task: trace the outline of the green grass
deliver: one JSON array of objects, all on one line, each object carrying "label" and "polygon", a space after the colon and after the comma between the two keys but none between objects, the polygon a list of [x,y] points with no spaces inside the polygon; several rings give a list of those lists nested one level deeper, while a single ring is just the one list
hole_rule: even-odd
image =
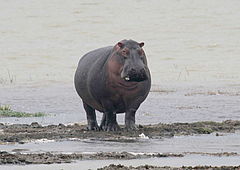
[{"label": "green grass", "polygon": [[13,111],[9,105],[2,105],[4,106],[0,106],[0,117],[42,117],[47,115],[47,114],[39,112],[37,113],[31,113],[21,112]]}]

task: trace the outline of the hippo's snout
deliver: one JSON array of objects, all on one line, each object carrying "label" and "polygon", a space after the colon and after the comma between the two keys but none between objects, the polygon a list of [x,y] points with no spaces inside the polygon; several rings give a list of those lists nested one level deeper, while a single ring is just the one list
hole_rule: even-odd
[{"label": "hippo's snout", "polygon": [[129,70],[127,74],[128,75],[124,77],[125,81],[131,81],[140,82],[148,79],[145,69],[143,68],[139,70],[133,69],[133,68]]}]

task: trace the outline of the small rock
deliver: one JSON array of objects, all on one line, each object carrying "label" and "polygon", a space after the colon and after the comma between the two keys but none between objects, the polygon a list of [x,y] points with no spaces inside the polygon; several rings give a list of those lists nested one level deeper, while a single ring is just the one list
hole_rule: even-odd
[{"label": "small rock", "polygon": [[38,128],[43,127],[39,124],[37,123],[39,122],[32,122],[30,126],[34,128]]}]

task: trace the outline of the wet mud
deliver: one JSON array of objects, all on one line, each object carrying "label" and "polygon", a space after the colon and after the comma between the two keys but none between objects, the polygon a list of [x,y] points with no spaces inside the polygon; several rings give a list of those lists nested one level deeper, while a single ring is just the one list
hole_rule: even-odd
[{"label": "wet mud", "polygon": [[121,165],[116,165],[112,164],[110,165],[102,168],[98,168],[98,170],[239,170],[240,168],[240,166],[223,166],[219,167],[209,166],[201,166],[191,167],[193,166],[185,167],[171,167],[165,166],[167,167],[162,167],[147,165],[135,167],[129,166],[129,167]]},{"label": "wet mud", "polygon": [[183,153],[184,155],[189,154],[193,154],[197,155],[195,154],[202,155],[216,156],[220,157],[225,156],[240,156],[240,154],[239,154],[235,152],[228,152],[214,153],[200,152],[185,152]]},{"label": "wet mud", "polygon": [[83,154],[79,153],[65,154],[54,154],[49,152],[45,153],[35,153],[25,154],[18,152],[14,153],[4,152],[0,152],[0,165],[7,164],[19,164],[23,165],[30,164],[43,164],[64,163],[70,163],[74,161],[75,160],[103,160],[114,159],[121,160],[138,159],[151,158],[172,157],[183,157],[183,155],[181,154],[171,154],[167,153],[165,154],[161,153],[147,154],[133,154],[126,152],[120,152],[122,153],[114,152],[103,152],[91,154]]},{"label": "wet mud", "polygon": [[[86,125],[72,124],[74,125],[63,125],[65,124],[43,126],[36,122],[29,124],[15,124],[9,125],[0,123],[0,145],[11,143],[17,143],[22,144],[39,139],[59,141],[63,140],[84,139],[120,142],[133,143],[141,139],[156,139],[165,137],[169,138],[174,136],[181,135],[208,134],[215,132],[217,136],[221,132],[234,132],[240,129],[240,121],[230,120],[220,122],[206,122],[184,123],[162,124],[162,123],[151,125],[138,125],[138,129],[134,131],[127,131],[123,126],[119,132],[91,131],[87,130]],[[235,152],[210,153],[198,152],[185,152],[180,154],[164,153],[146,153],[116,152],[81,153],[55,153],[51,152],[31,153],[24,153],[25,149],[14,149],[10,152],[4,151],[0,152],[0,165],[7,165],[12,164],[16,165],[39,164],[52,164],[69,163],[81,160],[120,160],[143,159],[150,158],[173,157],[184,157],[189,154],[191,155],[196,154],[222,157],[235,156],[240,157],[239,153]],[[125,170],[132,169],[175,169],[168,167],[155,167],[151,166],[127,167],[120,165],[111,165],[101,169],[108,170],[121,169]],[[182,169],[217,169],[221,167],[214,168],[210,167],[182,167]],[[235,167],[227,167],[230,169],[235,169]]]},{"label": "wet mud", "polygon": [[30,140],[40,139],[44,139],[57,140],[74,138],[81,139],[94,139],[106,141],[127,142],[135,142],[136,138],[146,137],[149,138],[153,138],[172,137],[178,135],[208,134],[215,132],[217,136],[219,134],[216,132],[235,132],[236,130],[240,130],[240,121],[230,120],[220,122],[206,122],[184,123],[163,124],[161,123],[153,125],[138,125],[138,130],[130,131],[125,130],[122,126],[120,131],[116,132],[94,131],[88,131],[85,125],[73,124],[75,125],[63,125],[65,124],[43,126],[34,121],[31,125],[25,124],[16,124],[10,125],[0,124],[0,143],[12,142],[23,143],[27,142]]}]

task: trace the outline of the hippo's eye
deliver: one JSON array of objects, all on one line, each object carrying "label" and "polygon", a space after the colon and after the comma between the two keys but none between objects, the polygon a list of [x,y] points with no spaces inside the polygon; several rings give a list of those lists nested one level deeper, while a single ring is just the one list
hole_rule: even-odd
[{"label": "hippo's eye", "polygon": [[127,50],[122,50],[122,55],[125,57],[123,58],[127,58],[128,52]]},{"label": "hippo's eye", "polygon": [[143,54],[142,50],[138,50],[138,53],[141,57]]}]

